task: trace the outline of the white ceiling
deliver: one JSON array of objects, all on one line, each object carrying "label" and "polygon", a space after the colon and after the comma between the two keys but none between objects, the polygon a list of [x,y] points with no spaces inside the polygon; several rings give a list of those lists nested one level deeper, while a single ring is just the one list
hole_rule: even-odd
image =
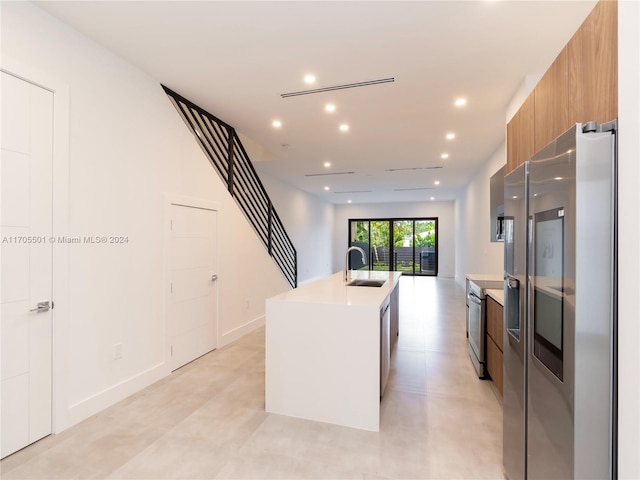
[{"label": "white ceiling", "polygon": [[[506,107],[527,74],[543,73],[595,5],[595,1],[503,1],[274,1],[245,1],[37,2],[39,6],[130,61],[161,82],[235,127],[237,131],[261,146],[253,157],[256,168],[335,204],[353,203],[438,200],[452,199],[504,141]],[[283,93],[390,77],[396,82],[281,99]],[[389,168],[422,168],[437,166],[443,169],[388,172]],[[318,79],[313,87],[302,83],[305,73],[313,73]],[[468,105],[459,109],[452,104],[459,95],[468,98]],[[355,172],[347,175],[309,177],[305,174]],[[338,109],[331,115],[323,111],[326,102],[333,102]],[[350,132],[340,133],[337,126],[344,121],[350,125]],[[282,120],[282,127],[276,130],[270,125],[274,119]],[[456,139],[448,142],[444,134],[455,131]],[[439,158],[444,151],[451,155],[446,161]],[[369,193],[336,193],[361,190]]]}]

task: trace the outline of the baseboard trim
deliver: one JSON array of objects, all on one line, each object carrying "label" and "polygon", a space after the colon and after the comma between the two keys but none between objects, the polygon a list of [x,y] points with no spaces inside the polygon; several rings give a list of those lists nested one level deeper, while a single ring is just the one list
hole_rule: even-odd
[{"label": "baseboard trim", "polygon": [[68,424],[58,426],[55,433],[59,433],[64,430],[100,412],[109,407],[165,377],[171,373],[167,364],[163,362],[144,371],[118,383],[104,390],[70,405],[67,413]]},{"label": "baseboard trim", "polygon": [[265,325],[265,314],[258,317],[221,335],[219,343],[219,347],[223,347],[239,339],[245,335]]}]

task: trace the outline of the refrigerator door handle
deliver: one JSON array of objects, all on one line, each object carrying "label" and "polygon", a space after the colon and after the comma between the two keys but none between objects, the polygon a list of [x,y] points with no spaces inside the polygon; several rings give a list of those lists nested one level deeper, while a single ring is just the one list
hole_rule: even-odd
[{"label": "refrigerator door handle", "polygon": [[514,290],[518,290],[519,288],[519,280],[514,277],[510,276],[506,276],[506,284],[508,288]]}]

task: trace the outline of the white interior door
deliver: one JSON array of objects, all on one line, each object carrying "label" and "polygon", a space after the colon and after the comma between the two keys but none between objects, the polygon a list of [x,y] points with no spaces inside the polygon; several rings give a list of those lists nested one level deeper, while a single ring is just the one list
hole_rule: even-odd
[{"label": "white interior door", "polygon": [[[1,281],[0,298],[1,321],[0,326],[1,347],[0,382],[0,453],[2,458],[51,433],[52,418],[52,314],[47,305],[52,305],[52,245],[49,240],[52,233],[53,93],[3,72],[1,79],[1,93],[2,109],[0,188],[1,205],[0,212],[1,245],[0,258]],[[49,302],[38,309],[38,302]]]},{"label": "white interior door", "polygon": [[169,257],[168,332],[170,344],[170,362],[172,371],[216,348],[217,340],[216,304],[217,298],[216,284],[217,264],[216,252],[217,214],[216,210],[171,204],[171,225]]}]

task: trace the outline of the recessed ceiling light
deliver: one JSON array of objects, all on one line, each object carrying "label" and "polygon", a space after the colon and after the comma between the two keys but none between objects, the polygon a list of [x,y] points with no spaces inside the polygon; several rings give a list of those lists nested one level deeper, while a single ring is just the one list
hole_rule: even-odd
[{"label": "recessed ceiling light", "polygon": [[430,197],[430,200],[435,200],[435,197],[431,196],[433,197]]},{"label": "recessed ceiling light", "polygon": [[438,180],[434,181],[434,183],[435,185],[439,185],[441,183],[439,182],[441,181]]},{"label": "recessed ceiling light", "polygon": [[512,196],[512,199],[517,199],[518,197],[519,196],[516,195]]},{"label": "recessed ceiling light", "polygon": [[323,164],[325,168],[327,168],[331,167],[331,163],[327,161],[328,162],[324,162],[324,164]]},{"label": "recessed ceiling light", "polygon": [[324,189],[325,191],[329,191],[330,187],[329,186],[325,186]]},{"label": "recessed ceiling light", "polygon": [[449,158],[449,154],[447,153],[443,153],[442,155],[441,153],[441,158],[444,159],[445,159]]},{"label": "recessed ceiling light", "polygon": [[336,106],[333,104],[326,104],[325,106],[325,110],[328,112],[334,112],[336,110]]},{"label": "recessed ceiling light", "polygon": [[352,203],[352,200],[348,200],[347,203]]},{"label": "recessed ceiling light", "polygon": [[455,138],[455,134],[453,133],[447,133],[446,135],[446,139],[451,140]]},{"label": "recessed ceiling light", "polygon": [[312,74],[308,74],[304,76],[304,82],[308,84],[312,84],[315,83],[316,79],[316,77]]},{"label": "recessed ceiling light", "polygon": [[554,180],[563,180],[563,177],[554,177]]},{"label": "recessed ceiling light", "polygon": [[276,128],[280,128],[282,126],[282,122],[278,120],[274,120],[272,123],[272,126]]},{"label": "recessed ceiling light", "polygon": [[345,132],[349,130],[349,125],[347,124],[341,124],[339,128],[341,130],[339,131]]},{"label": "recessed ceiling light", "polygon": [[454,103],[456,106],[460,107],[466,105],[467,101],[466,98],[459,97],[461,98],[456,99]]}]

